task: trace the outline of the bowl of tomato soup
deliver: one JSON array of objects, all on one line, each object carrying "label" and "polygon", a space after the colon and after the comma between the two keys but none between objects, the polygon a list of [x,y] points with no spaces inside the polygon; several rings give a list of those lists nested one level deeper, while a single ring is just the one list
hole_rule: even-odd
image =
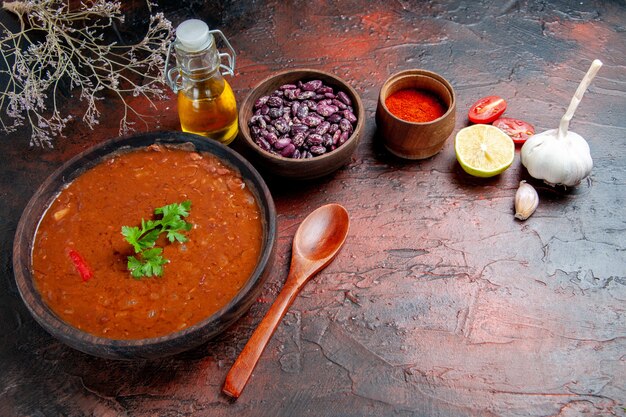
[{"label": "bowl of tomato soup", "polygon": [[276,241],[276,216],[273,200],[261,176],[244,158],[226,146],[192,134],[177,132],[158,132],[111,140],[77,155],[52,174],[39,188],[28,204],[19,222],[14,243],[13,265],[19,292],[31,314],[48,332],[71,347],[96,356],[118,359],[153,358],[171,355],[198,346],[226,329],[247,311],[258,295],[269,271]]}]

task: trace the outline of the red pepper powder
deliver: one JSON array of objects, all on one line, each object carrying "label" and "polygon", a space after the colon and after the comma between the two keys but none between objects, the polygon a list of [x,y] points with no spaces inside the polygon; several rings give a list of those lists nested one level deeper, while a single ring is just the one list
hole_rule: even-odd
[{"label": "red pepper powder", "polygon": [[387,97],[385,103],[390,112],[397,117],[409,122],[429,122],[440,117],[445,113],[446,109],[442,102],[433,94],[425,90],[409,89],[404,89],[396,92]]}]

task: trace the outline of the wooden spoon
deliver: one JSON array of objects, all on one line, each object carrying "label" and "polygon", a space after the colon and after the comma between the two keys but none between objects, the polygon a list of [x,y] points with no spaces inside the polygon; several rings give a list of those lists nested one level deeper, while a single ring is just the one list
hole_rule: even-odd
[{"label": "wooden spoon", "polygon": [[293,240],[290,270],[284,286],[278,296],[242,351],[227,375],[223,388],[223,393],[234,398],[238,398],[245,386],[263,351],[283,317],[301,289],[308,280],[330,263],[344,243],[349,229],[349,217],[345,208],[337,204],[329,204],[318,208],[306,217],[297,230]]}]

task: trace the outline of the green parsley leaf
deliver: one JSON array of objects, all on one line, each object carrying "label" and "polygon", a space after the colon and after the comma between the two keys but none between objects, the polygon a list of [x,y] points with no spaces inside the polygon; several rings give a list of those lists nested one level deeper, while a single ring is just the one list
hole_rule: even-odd
[{"label": "green parsley leaf", "polygon": [[170,261],[162,257],[163,248],[155,247],[157,240],[161,233],[165,233],[168,240],[172,243],[177,241],[182,243],[188,240],[184,233],[192,229],[192,224],[187,222],[182,217],[188,217],[192,203],[188,200],[181,203],[175,203],[154,209],[154,215],[162,215],[161,219],[155,220],[150,220],[141,219],[141,227],[122,226],[122,234],[140,257],[128,256],[127,267],[133,278],[139,279],[143,277],[161,276],[163,272],[163,266]]},{"label": "green parsley leaf", "polygon": [[163,249],[159,247],[143,251],[140,256],[142,260],[140,260],[133,256],[129,256],[127,266],[133,278],[139,279],[144,276],[150,277],[153,276],[161,276],[163,271],[162,266],[169,262],[169,261],[161,256]]},{"label": "green parsley leaf", "polygon": [[130,272],[132,277],[138,279],[144,274],[141,271],[143,264],[140,260],[133,256],[128,256],[128,260],[127,267]]},{"label": "green parsley leaf", "polygon": [[188,217],[191,205],[191,202],[188,200],[181,203],[176,203],[168,205],[155,209],[155,214],[162,214],[164,219],[169,219],[173,217]]},{"label": "green parsley leaf", "polygon": [[142,251],[138,242],[141,234],[141,232],[138,227],[122,226],[122,234],[131,245],[132,245],[136,252]]},{"label": "green parsley leaf", "polygon": [[158,229],[153,229],[145,232],[139,242],[139,247],[143,250],[145,249],[154,247],[159,236],[161,231]]}]

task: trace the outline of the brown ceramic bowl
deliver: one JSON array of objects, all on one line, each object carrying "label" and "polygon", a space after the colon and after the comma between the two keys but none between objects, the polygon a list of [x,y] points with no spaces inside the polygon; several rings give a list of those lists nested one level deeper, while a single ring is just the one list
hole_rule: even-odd
[{"label": "brown ceramic bowl", "polygon": [[[439,152],[454,129],[455,123],[456,100],[454,89],[448,81],[437,73],[420,69],[413,69],[396,73],[386,80],[381,89],[376,112],[376,122],[380,137],[384,145],[392,154],[407,159],[422,159],[430,157]],[[385,101],[391,94],[404,89],[415,89],[428,91],[438,97],[447,109],[443,116],[429,122],[420,123],[406,121],[392,114],[387,107]]]},{"label": "brown ceramic bowl", "polygon": [[[252,162],[261,169],[277,177],[298,180],[307,180],[321,177],[330,174],[348,162],[359,142],[365,122],[365,114],[362,102],[356,91],[342,79],[326,72],[310,69],[299,69],[285,71],[272,76],[259,83],[248,95],[239,110],[239,124],[240,136],[250,151]],[[248,123],[254,112],[253,106],[260,97],[271,94],[283,84],[293,84],[299,81],[305,82],[316,79],[321,80],[327,85],[345,92],[351,100],[354,112],[357,118],[357,123],[352,134],[346,142],[332,151],[322,155],[306,159],[292,159],[273,154],[262,149],[253,141]]]},{"label": "brown ceramic bowl", "polygon": [[[74,157],[55,172],[41,185],[26,207],[18,224],[13,249],[13,267],[19,292],[28,309],[38,323],[53,336],[75,349],[96,356],[115,359],[149,359],[171,355],[193,348],[222,332],[246,312],[256,299],[268,274],[273,257],[276,238],[276,213],[271,195],[260,175],[244,158],[226,146],[193,134],[179,132],[146,133],[131,137],[111,140],[98,145]],[[86,170],[111,155],[125,149],[145,147],[155,143],[177,145],[191,143],[197,151],[210,153],[240,172],[244,181],[254,194],[263,215],[263,239],[262,250],[255,269],[239,292],[225,306],[209,317],[190,327],[161,337],[132,340],[116,340],[95,336],[71,326],[56,315],[43,300],[35,285],[32,274],[31,253],[38,224],[45,211],[62,187]]]}]

